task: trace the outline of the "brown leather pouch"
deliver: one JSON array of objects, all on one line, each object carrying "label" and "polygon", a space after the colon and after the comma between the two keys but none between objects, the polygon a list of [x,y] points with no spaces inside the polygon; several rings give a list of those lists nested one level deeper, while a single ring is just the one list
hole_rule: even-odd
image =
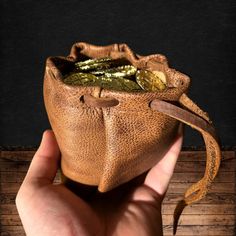
[{"label": "brown leather pouch", "polygon": [[[166,152],[176,136],[180,121],[199,131],[202,135],[206,145],[207,158],[205,175],[202,179],[187,190],[183,200],[178,205],[175,212],[175,229],[180,214],[185,206],[203,198],[217,173],[220,163],[221,154],[214,128],[207,114],[188,98],[186,94],[190,80],[187,76],[169,67],[165,56],[158,54],[146,56],[137,55],[125,44],[116,44],[105,46],[96,46],[82,42],[73,45],[69,57],[51,57],[47,58],[44,82],[44,97],[47,113],[62,154],[61,165],[64,175],[73,180],[80,183],[97,186],[100,192],[106,192],[124,183],[145,172],[157,163]],[[167,83],[168,89],[160,92],[131,92],[115,91],[93,87],[72,86],[62,83],[63,75],[69,72],[73,67],[74,62],[90,58],[102,58],[109,57],[115,59],[124,58],[139,69],[157,70],[165,73],[167,77]]]}]

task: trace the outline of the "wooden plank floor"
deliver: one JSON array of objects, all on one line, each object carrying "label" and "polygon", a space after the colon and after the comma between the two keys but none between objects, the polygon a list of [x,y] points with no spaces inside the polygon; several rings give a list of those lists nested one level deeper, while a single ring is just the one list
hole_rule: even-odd
[{"label": "wooden plank floor", "polygon": [[[177,235],[212,235],[216,236],[220,235],[224,236],[229,235],[233,236],[236,235],[236,189],[235,185],[236,179],[236,160],[234,151],[224,151],[223,158],[219,173],[207,197],[195,204],[186,208],[181,216],[179,225]],[[0,180],[1,184],[0,195],[0,216],[1,236],[18,236],[25,235],[22,225],[15,206],[15,197],[28,168],[30,162],[35,151],[1,151],[0,162]],[[205,151],[183,151],[180,156],[168,191],[163,204],[163,213],[164,235],[172,235],[172,215],[177,202],[181,199],[185,190],[193,183],[197,182],[203,175],[205,167]],[[60,181],[58,175],[55,181]]]}]

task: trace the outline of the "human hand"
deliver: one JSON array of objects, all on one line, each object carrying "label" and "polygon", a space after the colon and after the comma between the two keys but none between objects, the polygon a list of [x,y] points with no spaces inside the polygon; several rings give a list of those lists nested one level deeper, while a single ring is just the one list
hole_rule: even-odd
[{"label": "human hand", "polygon": [[95,194],[86,200],[78,196],[62,184],[52,184],[59,166],[60,152],[54,135],[52,131],[46,131],[43,136],[41,144],[33,159],[27,174],[17,195],[16,200],[16,205],[26,233],[29,236],[49,236],[59,235],[66,236],[80,235],[85,236],[95,235],[99,236],[126,235],[139,235],[141,236],[162,235],[162,227],[161,204],[168,187],[182,144],[182,128],[175,141],[161,161],[148,172],[141,185],[134,185],[126,184],[117,189],[106,194]]}]

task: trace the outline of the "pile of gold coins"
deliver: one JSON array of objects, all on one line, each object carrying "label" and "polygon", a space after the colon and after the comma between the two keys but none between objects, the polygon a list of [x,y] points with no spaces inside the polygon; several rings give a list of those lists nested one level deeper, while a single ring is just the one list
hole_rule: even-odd
[{"label": "pile of gold coins", "polygon": [[135,67],[127,64],[121,63],[121,61],[106,57],[107,58],[93,59],[89,59],[84,61],[80,61],[75,63],[75,69],[70,73],[64,76],[63,82],[66,84],[76,86],[98,86],[102,88],[113,90],[134,92],[137,91],[161,91],[166,89],[166,78],[164,73],[160,71],[139,70]]}]

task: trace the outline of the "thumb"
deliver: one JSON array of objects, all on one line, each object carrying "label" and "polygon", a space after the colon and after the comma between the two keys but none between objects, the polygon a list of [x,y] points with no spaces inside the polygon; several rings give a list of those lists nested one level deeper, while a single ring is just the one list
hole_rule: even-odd
[{"label": "thumb", "polygon": [[145,182],[145,184],[157,192],[159,195],[164,196],[164,195],[167,190],[169,183],[174,171],[175,165],[177,161],[179,154],[181,150],[183,139],[183,128],[182,123],[179,127],[178,134],[174,142],[171,146],[170,148],[163,158],[151,169],[146,177]]},{"label": "thumb", "polygon": [[52,183],[56,175],[57,170],[60,157],[60,151],[56,140],[53,131],[49,130],[46,130],[43,135],[42,140],[40,146],[35,154],[33,158],[25,179],[25,182],[37,180],[47,184]]}]

